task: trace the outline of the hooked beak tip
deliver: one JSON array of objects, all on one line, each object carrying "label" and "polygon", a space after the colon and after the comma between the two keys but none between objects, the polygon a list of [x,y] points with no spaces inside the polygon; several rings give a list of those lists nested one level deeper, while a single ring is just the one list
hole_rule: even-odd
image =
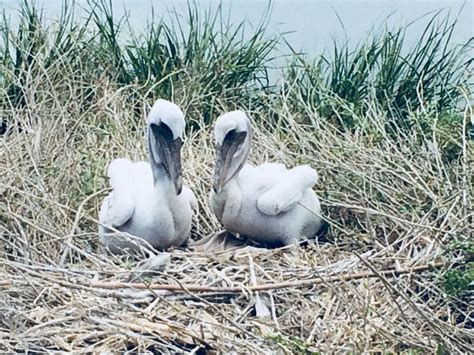
[{"label": "hooked beak tip", "polygon": [[214,180],[212,185],[214,193],[219,193],[222,189],[222,182],[219,174],[217,174],[214,176]]},{"label": "hooked beak tip", "polygon": [[182,177],[180,175],[175,181],[175,187],[177,195],[180,195],[182,191],[183,187]]}]

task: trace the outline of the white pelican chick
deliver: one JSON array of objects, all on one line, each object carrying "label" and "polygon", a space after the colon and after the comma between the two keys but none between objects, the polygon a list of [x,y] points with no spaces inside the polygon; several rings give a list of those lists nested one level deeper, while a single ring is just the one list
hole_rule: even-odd
[{"label": "white pelican chick", "polygon": [[159,249],[182,245],[190,235],[192,213],[196,206],[196,200],[192,191],[182,183],[181,158],[182,135],[185,127],[184,115],[178,106],[166,100],[158,100],[151,109],[147,118],[147,135],[149,162],[133,162],[127,159],[115,159],[109,164],[108,171],[112,192],[104,199],[99,214],[99,232],[103,245],[113,252],[121,252],[125,249],[135,250],[136,246],[134,242],[112,231],[108,226],[125,233],[144,239],[153,247]]},{"label": "white pelican chick", "polygon": [[245,163],[250,150],[252,133],[250,122],[246,114],[240,110],[226,113],[219,117],[215,124],[214,134],[217,157],[211,197],[211,206],[215,214],[224,227],[230,231],[265,244],[273,244],[294,245],[298,243],[301,237],[314,238],[317,234],[322,224],[320,216],[320,202],[312,188],[317,181],[318,176],[315,170],[305,164],[288,170],[283,164],[273,163],[265,163],[255,167]]}]

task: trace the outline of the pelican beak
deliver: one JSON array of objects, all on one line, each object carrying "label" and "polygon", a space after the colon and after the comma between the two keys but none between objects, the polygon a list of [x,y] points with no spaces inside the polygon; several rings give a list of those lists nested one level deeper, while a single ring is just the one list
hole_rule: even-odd
[{"label": "pelican beak", "polygon": [[182,177],[181,154],[182,140],[179,136],[174,140],[173,134],[169,126],[162,122],[158,124],[150,123],[151,133],[154,139],[154,143],[151,148],[153,159],[155,163],[162,164],[166,172],[173,183],[178,196],[182,190]]},{"label": "pelican beak", "polygon": [[238,149],[244,142],[248,132],[236,132],[235,130],[231,130],[225,137],[222,143],[217,146],[217,156],[214,176],[213,181],[213,189],[215,193],[219,193],[224,185],[239,171],[240,166],[236,167],[233,161],[234,156]]}]

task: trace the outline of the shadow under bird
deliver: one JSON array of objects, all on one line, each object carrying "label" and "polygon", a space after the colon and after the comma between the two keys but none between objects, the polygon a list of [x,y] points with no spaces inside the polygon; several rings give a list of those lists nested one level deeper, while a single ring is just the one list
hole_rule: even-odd
[{"label": "shadow under bird", "polygon": [[322,221],[320,217],[320,202],[312,188],[316,184],[318,176],[315,170],[305,164],[288,170],[283,164],[275,163],[265,163],[255,167],[245,163],[250,150],[252,134],[251,124],[246,114],[241,111],[233,111],[221,115],[216,122],[214,132],[217,154],[213,186],[210,203],[213,211],[225,228],[232,232],[237,233],[255,241],[267,244],[274,244],[293,245],[298,243],[301,237],[314,238],[322,225]]},{"label": "shadow under bird", "polygon": [[[121,252],[126,249],[133,250],[137,249],[136,243],[142,239],[147,241],[153,247],[159,249],[182,245],[190,235],[192,214],[196,206],[196,200],[193,193],[182,181],[181,155],[182,137],[185,126],[184,115],[178,106],[171,102],[164,100],[158,100],[151,109],[147,118],[147,142],[149,158],[149,162],[132,162],[127,159],[115,159],[109,164],[108,171],[112,191],[103,201],[99,214],[99,232],[102,244],[114,253]],[[107,226],[139,238],[134,241],[120,233],[116,233]]]}]

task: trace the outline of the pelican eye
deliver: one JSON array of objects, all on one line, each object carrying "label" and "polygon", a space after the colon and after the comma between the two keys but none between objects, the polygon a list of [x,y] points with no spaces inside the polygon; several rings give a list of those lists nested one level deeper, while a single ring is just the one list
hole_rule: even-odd
[{"label": "pelican eye", "polygon": [[233,129],[229,131],[226,135],[224,139],[224,141],[232,141],[236,138],[237,134],[236,130],[234,129]]}]

